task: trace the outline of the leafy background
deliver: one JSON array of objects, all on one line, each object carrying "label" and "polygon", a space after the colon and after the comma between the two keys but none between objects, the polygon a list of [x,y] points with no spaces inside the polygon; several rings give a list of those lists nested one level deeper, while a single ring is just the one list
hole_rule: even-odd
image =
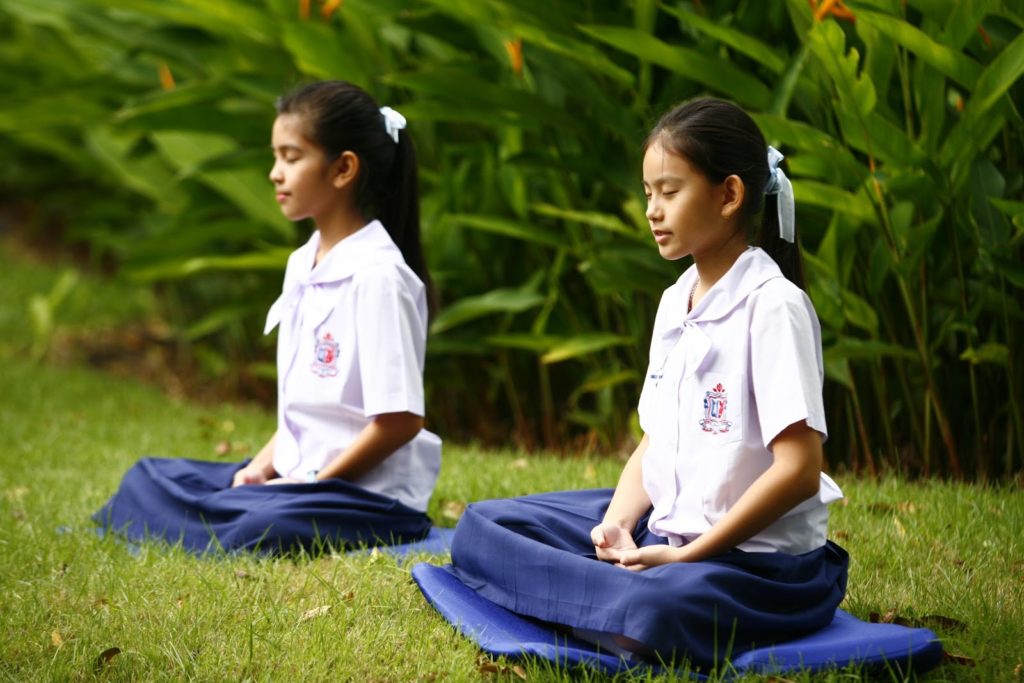
[{"label": "leafy background", "polygon": [[[427,383],[430,423],[445,438],[579,451],[621,449],[637,436],[635,409],[657,298],[686,265],[662,262],[651,245],[638,180],[640,142],[657,116],[678,101],[704,93],[732,99],[752,113],[771,142],[787,154],[812,297],[823,325],[832,466],[1000,479],[1024,470],[1022,303],[1024,34],[1024,12],[1012,1],[897,0],[751,2],[541,2],[537,0],[220,0],[0,0],[0,221],[28,240],[70,251],[154,294],[160,323],[150,334],[205,381],[246,396],[273,400],[272,339],[258,337],[266,309],[278,292],[286,256],[310,231],[281,218],[267,180],[273,101],[283,90],[312,78],[345,78],[405,113],[420,154],[424,240],[442,304],[431,325]],[[74,280],[65,278],[49,294],[26,301],[37,339],[25,355],[45,358]]]}]

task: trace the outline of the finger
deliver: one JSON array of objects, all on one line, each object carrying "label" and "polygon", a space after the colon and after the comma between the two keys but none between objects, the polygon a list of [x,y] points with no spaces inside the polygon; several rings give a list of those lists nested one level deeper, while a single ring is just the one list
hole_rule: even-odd
[{"label": "finger", "polygon": [[591,539],[596,548],[603,548],[607,547],[607,541],[603,530],[599,525],[591,530]]}]

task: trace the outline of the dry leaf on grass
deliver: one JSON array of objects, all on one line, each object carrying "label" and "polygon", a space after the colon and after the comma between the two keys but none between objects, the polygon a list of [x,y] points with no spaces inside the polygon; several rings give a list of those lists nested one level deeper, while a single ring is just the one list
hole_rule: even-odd
[{"label": "dry leaf on grass", "polygon": [[477,660],[477,668],[479,673],[489,675],[513,675],[522,680],[527,680],[525,668],[517,664],[511,666],[494,661],[485,655],[480,655]]},{"label": "dry leaf on grass", "polygon": [[975,667],[976,663],[974,659],[965,655],[951,653],[943,650],[943,661],[963,666]]},{"label": "dry leaf on grass", "polygon": [[219,456],[225,456],[231,453],[232,449],[231,443],[226,440],[222,440],[216,445],[215,449],[215,453]]},{"label": "dry leaf on grass", "polygon": [[330,609],[331,605],[325,605],[306,610],[300,618],[298,623],[300,623],[325,615]]},{"label": "dry leaf on grass", "polygon": [[932,630],[961,631],[967,628],[965,623],[953,618],[942,615],[926,615],[914,618],[909,618],[898,615],[895,608],[891,608],[884,615],[876,612],[871,612],[868,620],[872,623],[894,624],[914,628],[927,628]]},{"label": "dry leaf on grass", "polygon": [[95,668],[98,673],[102,671],[105,666],[109,665],[114,658],[122,652],[119,647],[110,647],[99,654],[95,662]]},{"label": "dry leaf on grass", "polygon": [[441,508],[441,513],[443,517],[453,520],[457,520],[461,518],[466,506],[464,502],[448,500],[443,502]]},{"label": "dry leaf on grass", "polygon": [[906,539],[906,532],[904,527],[899,518],[894,516],[893,518],[893,522],[897,535],[902,539]]},{"label": "dry leaf on grass", "polygon": [[526,469],[529,465],[529,460],[523,456],[512,461],[509,465],[510,468],[515,469],[521,470]]},{"label": "dry leaf on grass", "polygon": [[61,635],[56,629],[51,632],[51,640],[52,644],[55,648],[59,648],[65,643]]}]

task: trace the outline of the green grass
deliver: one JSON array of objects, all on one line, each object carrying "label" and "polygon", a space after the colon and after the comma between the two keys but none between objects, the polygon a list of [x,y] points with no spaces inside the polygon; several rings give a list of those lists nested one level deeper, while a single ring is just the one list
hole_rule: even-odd
[{"label": "green grass", "polygon": [[[24,317],[30,295],[51,290],[57,271],[21,264],[4,255],[0,261],[0,378],[0,625],[0,678],[12,680],[205,680],[250,679],[420,681],[507,679],[606,680],[592,671],[560,672],[543,663],[490,662],[429,609],[409,577],[410,563],[399,564],[381,555],[280,558],[235,557],[200,559],[162,544],[144,544],[135,556],[114,540],[97,538],[88,517],[112,493],[124,471],[142,454],[218,458],[217,445],[229,440],[233,458],[256,449],[273,429],[273,416],[245,406],[201,405],[170,399],[155,388],[74,365],[34,364],[25,359],[34,339]],[[909,619],[941,614],[964,624],[937,626],[948,651],[973,658],[975,667],[947,664],[922,678],[927,681],[1013,681],[1024,656],[1024,496],[1020,489],[938,482],[908,483],[892,476],[874,482],[839,476],[847,501],[833,506],[832,533],[853,556],[846,609],[863,618],[892,610]],[[555,489],[613,485],[622,462],[613,458],[588,459],[485,451],[449,444],[430,513],[438,523],[449,526],[465,501]],[[126,303],[123,288],[82,277],[72,298],[81,308],[58,309],[57,324],[80,326],[130,319],[146,307]],[[819,676],[810,680],[859,680],[855,670]],[[100,656],[111,647],[120,650],[107,661]]]}]

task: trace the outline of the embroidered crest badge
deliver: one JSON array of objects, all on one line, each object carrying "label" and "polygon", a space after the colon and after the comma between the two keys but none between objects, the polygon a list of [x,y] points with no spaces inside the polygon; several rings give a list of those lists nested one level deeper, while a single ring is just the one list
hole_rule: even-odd
[{"label": "embroidered crest badge", "polygon": [[329,332],[316,342],[314,361],[311,367],[312,372],[321,377],[332,377],[338,375],[338,366],[339,344],[334,339]]},{"label": "embroidered crest badge", "polygon": [[704,409],[704,418],[699,423],[703,431],[716,434],[729,432],[732,426],[732,422],[726,419],[726,411],[728,403],[728,397],[727,392],[720,382],[715,387],[706,392],[703,403]]}]

